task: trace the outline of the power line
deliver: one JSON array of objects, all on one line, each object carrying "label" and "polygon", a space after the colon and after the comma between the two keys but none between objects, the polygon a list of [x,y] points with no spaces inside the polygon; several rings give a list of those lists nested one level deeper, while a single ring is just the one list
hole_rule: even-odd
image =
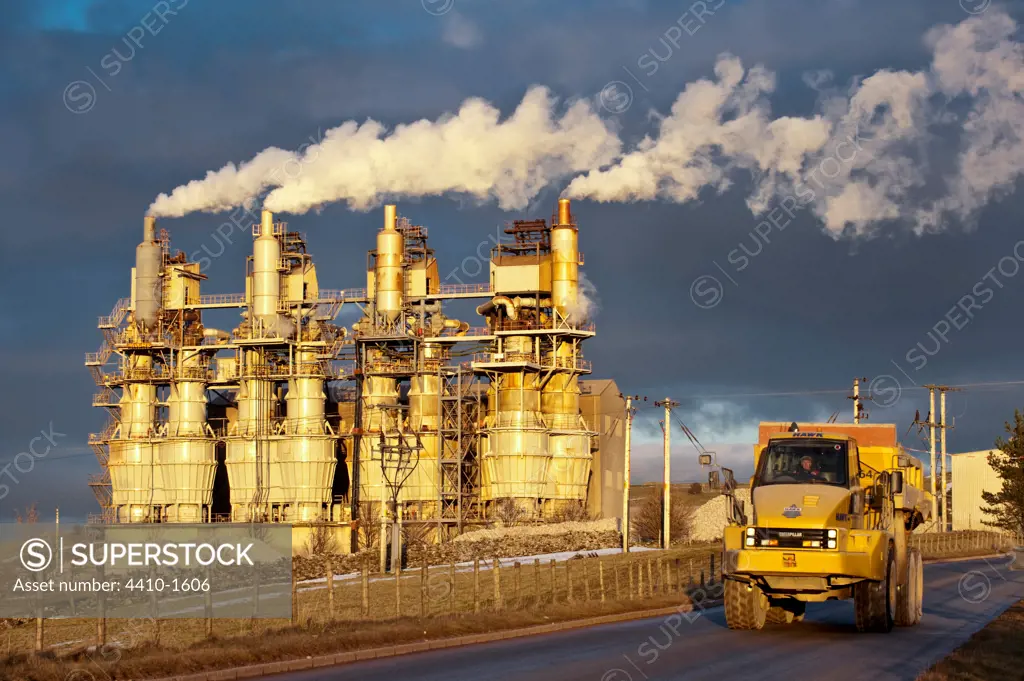
[{"label": "power line", "polygon": [[[803,396],[812,395],[823,395],[828,394],[849,396],[849,388],[839,389],[803,390],[750,393],[727,393],[703,395],[694,395],[684,396],[679,399],[693,400],[697,401],[715,399],[727,399],[753,397]],[[1002,381],[955,384],[945,386],[950,389],[970,389],[974,391],[981,389],[1020,386],[1024,386],[1024,380],[1015,380],[1013,381]],[[908,391],[927,391],[925,386],[909,386],[901,390]]]}]

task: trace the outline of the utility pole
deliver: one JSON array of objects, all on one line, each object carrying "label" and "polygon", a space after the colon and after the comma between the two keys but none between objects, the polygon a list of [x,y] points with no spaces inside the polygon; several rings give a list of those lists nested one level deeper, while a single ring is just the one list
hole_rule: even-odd
[{"label": "utility pole", "polygon": [[938,499],[936,491],[937,474],[936,463],[936,447],[935,416],[936,412],[935,405],[935,393],[937,386],[933,385],[923,386],[929,389],[930,403],[928,419],[930,450],[930,472],[932,500],[932,518],[934,523],[939,523],[938,510]]},{"label": "utility pole", "polygon": [[939,483],[942,502],[942,532],[948,531],[949,511],[947,500],[946,487],[946,481],[948,464],[946,456],[947,452],[946,445],[946,388],[940,388],[940,418],[939,423],[941,442],[940,452],[939,479]]},{"label": "utility pole", "polygon": [[630,495],[631,444],[631,434],[634,411],[632,404],[633,396],[626,396],[626,417],[623,485],[622,514],[622,553],[629,553]]},{"label": "utility pole", "polygon": [[853,384],[853,394],[848,398],[853,400],[854,404],[854,413],[853,420],[854,424],[859,424],[862,418],[867,418],[867,415],[864,413],[862,400],[860,394],[860,387],[861,381],[866,381],[866,378],[855,378]]},{"label": "utility pole", "polygon": [[943,531],[951,530],[951,513],[946,492],[950,461],[947,457],[946,432],[952,427],[947,425],[946,412],[946,393],[952,391],[959,391],[959,389],[942,386],[937,386],[940,396],[940,418],[939,425],[941,442],[940,447],[940,478],[942,505],[942,525]]},{"label": "utility pole", "polygon": [[655,402],[656,406],[663,406],[665,410],[664,433],[664,466],[663,489],[663,510],[662,547],[667,550],[670,545],[670,484],[670,454],[671,412],[672,408],[679,406],[679,402],[674,402],[670,397],[660,402]]}]

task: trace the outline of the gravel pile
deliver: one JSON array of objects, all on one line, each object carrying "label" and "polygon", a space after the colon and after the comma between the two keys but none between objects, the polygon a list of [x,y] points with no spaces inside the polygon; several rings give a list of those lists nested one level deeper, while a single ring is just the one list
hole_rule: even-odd
[{"label": "gravel pile", "polygon": [[479,530],[463,534],[455,538],[453,542],[476,542],[490,540],[563,535],[571,533],[585,533],[618,532],[618,518],[611,518],[606,520],[588,521],[579,521],[551,524],[519,526],[515,527]]},{"label": "gravel pile", "polygon": [[377,569],[379,561],[379,550],[373,549],[354,554],[341,555],[337,554],[329,556],[321,555],[310,557],[301,555],[293,557],[293,569],[297,579],[301,581],[310,579],[321,578],[325,576],[329,559],[336,574],[344,574],[360,572],[365,564],[372,572]]},{"label": "gravel pile", "polygon": [[478,558],[485,559],[501,558],[561,552],[579,552],[619,546],[621,542],[617,519],[587,522],[570,522],[546,525],[526,526],[499,529],[481,530],[459,536],[451,543],[439,545],[427,544],[409,547],[407,559],[410,565],[433,564],[444,564],[451,561],[462,562]]},{"label": "gravel pile", "polygon": [[[452,561],[463,562],[478,558],[486,560],[562,552],[582,552],[619,546],[621,542],[617,518],[605,520],[522,526],[474,531],[461,535],[451,542],[440,545],[409,541],[405,548],[405,564],[410,567],[447,564]],[[336,574],[360,572],[365,564],[373,573],[378,569],[379,549],[374,547],[351,555],[300,555],[293,558],[294,571],[299,581],[324,577],[329,559]]]},{"label": "gravel pile", "polygon": [[[697,508],[692,517],[690,527],[690,536],[692,541],[713,541],[722,538],[724,528],[727,524],[728,510],[728,501],[726,496],[722,495],[709,501]],[[737,489],[735,493],[737,500],[744,502],[748,510],[750,506],[750,489]]]}]

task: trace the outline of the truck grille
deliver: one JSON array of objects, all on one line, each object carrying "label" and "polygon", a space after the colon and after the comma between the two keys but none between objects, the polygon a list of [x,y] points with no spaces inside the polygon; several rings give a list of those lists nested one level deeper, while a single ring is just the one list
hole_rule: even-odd
[{"label": "truck grille", "polygon": [[826,530],[822,529],[756,528],[756,546],[776,548],[803,548],[818,549],[827,547]]}]

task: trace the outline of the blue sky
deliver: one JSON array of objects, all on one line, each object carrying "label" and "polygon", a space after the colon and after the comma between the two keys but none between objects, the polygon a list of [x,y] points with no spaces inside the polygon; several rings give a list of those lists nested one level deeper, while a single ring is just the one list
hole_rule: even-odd
[{"label": "blue sky", "polygon": [[[607,117],[627,144],[642,139],[689,81],[710,76],[717,56],[726,51],[775,71],[778,82],[770,103],[775,114],[808,115],[817,101],[806,75],[828,68],[840,84],[882,69],[920,69],[930,57],[922,38],[931,25],[960,22],[969,15],[956,0],[769,0],[726,1],[695,34],[686,36],[651,76],[637,64],[652,48],[665,54],[664,36],[693,3],[645,1],[436,0],[382,2],[167,0],[180,11],[154,24],[154,1],[6,1],[0,9],[0,195],[5,224],[0,236],[0,377],[0,469],[50,424],[67,437],[0,501],[0,517],[33,500],[83,515],[95,508],[84,479],[98,468],[85,446],[87,433],[101,429],[105,415],[88,404],[95,388],[81,360],[102,341],[94,323],[129,291],[129,272],[144,212],[155,196],[230,162],[244,161],[270,145],[291,149],[346,120],[376,119],[389,126],[454,111],[466,97],[482,96],[508,113],[532,84],[546,85],[563,102],[595,98],[611,80],[630,82],[635,99],[626,113]],[[804,214],[762,250],[713,309],[701,309],[690,301],[691,284],[750,237],[755,221],[743,203],[750,187],[739,177],[733,189],[682,205],[656,201],[621,204],[576,203],[587,274],[600,294],[599,334],[587,350],[598,377],[613,377],[626,392],[681,399],[679,414],[705,443],[716,443],[739,468],[749,462],[749,443],[759,420],[808,420],[851,409],[843,392],[855,376],[900,375],[902,397],[891,406],[870,405],[872,420],[908,425],[915,409],[927,410],[926,397],[913,383],[982,383],[1024,379],[1018,338],[1024,276],[1015,277],[919,372],[905,366],[905,355],[1018,239],[1022,203],[1018,192],[986,205],[975,222],[920,237],[900,224],[869,240],[834,239],[814,215]],[[443,197],[401,201],[399,211],[428,226],[446,275],[506,220],[548,215],[562,187],[552,186],[524,213]],[[335,204],[288,220],[306,234],[326,288],[356,287],[380,217]],[[954,452],[987,448],[1024,398],[1024,389],[1014,385],[971,389],[950,398],[958,426],[949,439]],[[209,243],[223,216],[196,214],[164,222],[176,247],[191,253]],[[213,265],[205,293],[240,291],[247,243],[242,237]],[[658,414],[648,409],[638,422],[641,478],[658,475]],[[110,54],[128,55],[127,34],[144,23],[158,27],[111,76]],[[696,472],[695,454],[676,429],[676,468],[683,478]],[[95,94],[88,112],[66,107],[68,88],[81,80]],[[1020,21],[1022,2],[994,5]]]}]

